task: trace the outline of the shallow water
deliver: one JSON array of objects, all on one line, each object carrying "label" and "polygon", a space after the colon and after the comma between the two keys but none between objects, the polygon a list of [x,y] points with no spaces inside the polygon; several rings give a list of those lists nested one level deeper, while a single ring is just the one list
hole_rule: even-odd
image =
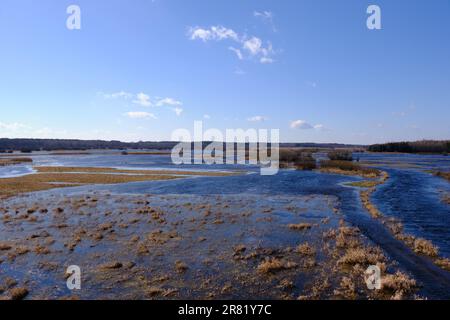
[{"label": "shallow water", "polygon": [[[325,195],[338,199],[339,209],[348,222],[358,227],[366,237],[378,245],[393,259],[423,285],[421,293],[430,298],[450,298],[450,274],[435,266],[428,258],[418,256],[392,236],[381,223],[371,218],[361,206],[358,189],[344,186],[344,182],[361,180],[356,177],[325,174],[314,172],[283,170],[276,176],[261,176],[256,168],[247,168],[253,174],[228,177],[205,177],[166,181],[141,182],[109,186],[89,186],[47,191],[38,194],[44,195],[49,194],[58,195],[71,194],[88,190],[105,191],[120,194],[190,195],[205,196],[218,195],[261,196],[259,202],[267,204],[273,196],[291,196]],[[425,172],[425,170],[450,170],[450,158],[442,156],[359,154],[361,160],[370,162],[389,173],[390,179],[373,194],[373,201],[383,214],[400,219],[405,226],[405,232],[431,240],[439,246],[441,254],[450,258],[450,206],[441,201],[442,193],[450,193],[450,185],[443,179]],[[106,167],[150,169],[199,169],[218,170],[244,168],[236,166],[175,166],[171,164],[169,156],[127,155],[84,155],[82,156],[38,156],[33,159],[35,165],[50,165]],[[14,170],[23,170],[16,167],[7,167],[0,174],[11,175]]]}]

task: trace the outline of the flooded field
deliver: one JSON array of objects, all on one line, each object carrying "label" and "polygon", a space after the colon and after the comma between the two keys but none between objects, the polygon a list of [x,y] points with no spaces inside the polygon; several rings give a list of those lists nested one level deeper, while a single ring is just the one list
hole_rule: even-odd
[{"label": "flooded field", "polygon": [[[68,186],[13,196],[0,201],[0,294],[1,298],[106,299],[383,299],[450,299],[450,272],[434,263],[428,256],[417,253],[392,233],[384,222],[373,218],[362,204],[360,197],[361,188],[348,186],[349,182],[362,181],[361,177],[323,173],[316,171],[281,170],[276,176],[260,176],[258,168],[246,166],[174,166],[167,155],[121,155],[113,152],[105,154],[79,155],[32,155],[33,163],[0,167],[0,180],[36,174],[40,167],[71,167],[126,170],[157,170],[171,176],[173,171],[177,179]],[[386,219],[394,218],[402,223],[406,234],[429,240],[436,246],[442,259],[450,258],[450,205],[443,200],[450,194],[450,185],[445,179],[432,175],[431,171],[449,171],[450,159],[444,156],[434,156],[359,154],[360,162],[380,169],[389,173],[389,179],[371,194],[370,199]],[[364,280],[364,272],[369,265],[378,265],[383,273],[382,290],[369,290]],[[66,268],[71,265],[78,265],[82,272],[82,289],[71,291],[66,286]]]}]

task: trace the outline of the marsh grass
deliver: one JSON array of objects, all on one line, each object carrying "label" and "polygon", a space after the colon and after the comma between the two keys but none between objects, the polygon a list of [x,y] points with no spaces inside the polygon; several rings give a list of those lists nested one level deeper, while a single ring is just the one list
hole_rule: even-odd
[{"label": "marsh grass", "polygon": [[167,180],[183,178],[187,176],[221,176],[234,175],[238,173],[216,172],[199,172],[185,171],[163,170],[122,170],[110,168],[72,167],[34,167],[39,173],[11,178],[6,178],[0,179],[0,198],[4,198],[28,192],[47,190],[57,188],[69,187],[94,184],[118,184],[122,183],[135,182],[159,180]]},{"label": "marsh grass", "polygon": [[322,172],[331,173],[350,175],[357,175],[362,176],[368,178],[375,178],[380,176],[381,172],[378,169],[362,167],[361,165],[354,163],[350,161],[330,160],[324,160],[320,162],[320,169]]},{"label": "marsh grass", "polygon": [[20,164],[27,163],[31,163],[33,160],[30,158],[0,158],[0,166],[7,166]]},{"label": "marsh grass", "polygon": [[279,158],[281,168],[295,168],[298,170],[311,170],[316,169],[317,165],[315,160],[312,155],[315,150],[301,149],[280,149],[280,153]]},{"label": "marsh grass", "polygon": [[433,174],[435,175],[442,178],[447,179],[445,180],[450,181],[450,172],[446,172],[438,171]]},{"label": "marsh grass", "polygon": [[116,184],[132,182],[159,180],[167,180],[180,178],[183,176],[157,175],[134,175],[102,174],[80,174],[48,173],[41,174],[35,174],[12,178],[8,178],[0,179],[0,197],[9,197],[23,193],[47,190],[57,188],[69,187],[93,184]]}]

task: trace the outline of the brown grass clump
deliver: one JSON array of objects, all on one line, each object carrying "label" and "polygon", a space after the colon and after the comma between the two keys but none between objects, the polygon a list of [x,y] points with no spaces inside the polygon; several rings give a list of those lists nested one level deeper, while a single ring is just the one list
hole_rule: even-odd
[{"label": "brown grass clump", "polygon": [[298,246],[297,245],[296,252],[298,253],[305,256],[311,256],[315,254],[315,249],[308,243],[304,243]]},{"label": "brown grass clump", "polygon": [[289,224],[288,227],[289,229],[294,230],[298,230],[302,231],[304,230],[308,230],[312,228],[312,224],[306,223],[301,223],[297,224]]},{"label": "brown grass clump", "polygon": [[181,261],[176,261],[175,264],[175,268],[178,273],[183,273],[187,271],[188,269],[188,268],[187,264]]},{"label": "brown grass clump", "polygon": [[12,246],[6,243],[0,243],[0,251],[7,251],[11,249],[12,247]]},{"label": "brown grass clump", "polygon": [[102,269],[119,269],[123,267],[123,264],[121,262],[113,261],[115,262],[111,262],[103,264],[99,267]]},{"label": "brown grass clump", "polygon": [[432,243],[432,242],[422,238],[416,238],[414,242],[414,252],[432,257],[436,257],[438,254],[439,249],[435,246]]},{"label": "brown grass clump", "polygon": [[340,283],[340,287],[338,289],[334,290],[334,294],[343,298],[352,300],[356,299],[356,293],[355,284],[351,278],[347,277],[344,276],[341,281]]},{"label": "brown grass clump", "polygon": [[260,273],[265,274],[272,273],[283,270],[290,269],[297,267],[297,266],[298,265],[293,262],[286,262],[276,258],[269,258],[271,259],[267,259],[258,265],[257,270]]},{"label": "brown grass clump", "polygon": [[12,300],[21,300],[25,298],[28,294],[29,293],[28,289],[24,288],[14,288],[10,290],[10,295]]},{"label": "brown grass clump", "polygon": [[442,268],[446,270],[450,271],[450,259],[446,258],[435,259],[436,266],[437,265]]},{"label": "brown grass clump", "polygon": [[449,181],[450,181],[450,172],[446,172],[438,171],[434,173],[436,176],[441,177]]},{"label": "brown grass clump", "polygon": [[345,255],[340,258],[338,262],[339,264],[352,265],[358,265],[356,264],[365,265],[374,265],[385,260],[384,256],[380,250],[375,248],[368,247],[366,248],[351,248],[346,251]]},{"label": "brown grass clump", "polygon": [[381,278],[382,289],[388,291],[394,292],[398,297],[398,293],[407,293],[412,291],[416,286],[416,281],[405,274],[399,271],[398,270],[395,274],[391,275],[387,275]]},{"label": "brown grass clump", "polygon": [[336,243],[336,247],[339,248],[344,248],[346,249],[351,248],[355,248],[360,247],[360,242],[358,238],[359,233],[359,229],[357,228],[348,227],[343,225],[341,225],[338,230],[338,232],[336,236],[335,234]]}]

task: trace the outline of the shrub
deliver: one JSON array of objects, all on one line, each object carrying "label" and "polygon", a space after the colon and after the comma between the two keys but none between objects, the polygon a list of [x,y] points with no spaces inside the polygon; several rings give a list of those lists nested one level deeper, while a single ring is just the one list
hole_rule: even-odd
[{"label": "shrub", "polygon": [[345,161],[351,161],[353,160],[353,156],[351,151],[347,150],[334,150],[336,151],[331,151],[328,153],[328,157],[330,160]]},{"label": "shrub", "polygon": [[280,149],[280,158],[279,156],[280,166],[283,168],[288,167],[293,165],[296,168],[300,170],[312,170],[316,168],[316,160],[312,156],[313,150],[297,149]]}]

